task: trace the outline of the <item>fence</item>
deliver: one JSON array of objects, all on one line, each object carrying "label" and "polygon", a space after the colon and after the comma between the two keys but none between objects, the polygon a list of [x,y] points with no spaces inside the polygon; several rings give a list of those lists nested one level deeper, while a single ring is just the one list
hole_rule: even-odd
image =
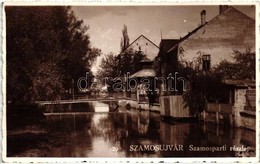
[{"label": "fence", "polygon": [[232,104],[227,104],[211,103],[207,103],[205,111],[203,113],[203,120],[207,122],[211,122],[219,124],[232,125],[234,120],[233,121],[232,112]]},{"label": "fence", "polygon": [[169,116],[175,118],[181,118],[190,117],[189,111],[187,107],[186,109],[184,106],[183,99],[184,98],[180,95],[176,96],[161,96],[160,99],[160,107],[161,115],[164,116]]}]

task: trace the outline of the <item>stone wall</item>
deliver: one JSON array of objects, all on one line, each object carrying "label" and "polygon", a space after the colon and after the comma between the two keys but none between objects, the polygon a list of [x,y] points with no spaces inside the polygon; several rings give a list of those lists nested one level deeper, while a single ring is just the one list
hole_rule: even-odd
[{"label": "stone wall", "polygon": [[246,96],[245,98],[246,93],[246,89],[236,89],[235,91],[235,95],[234,97],[235,99],[233,107],[233,114],[235,118],[234,121],[234,126],[239,127],[243,124],[241,124],[242,119],[240,113],[240,112],[244,111],[244,108],[246,104]]},{"label": "stone wall", "polygon": [[[235,120],[235,126],[238,127],[242,127],[247,128],[253,130],[255,130],[256,126],[256,111],[254,111],[246,110],[247,101],[246,98],[247,89],[236,89],[235,94],[235,102],[233,108]],[[256,104],[251,104],[254,105]]]},{"label": "stone wall", "polygon": [[249,111],[245,111],[247,110],[240,112],[241,118],[241,125],[239,126],[243,127],[253,130],[257,129],[256,128],[256,117],[255,112]]}]

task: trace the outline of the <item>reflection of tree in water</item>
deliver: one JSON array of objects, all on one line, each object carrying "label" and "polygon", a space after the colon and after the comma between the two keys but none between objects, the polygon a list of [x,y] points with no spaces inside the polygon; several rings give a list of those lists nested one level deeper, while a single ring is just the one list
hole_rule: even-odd
[{"label": "reflection of tree in water", "polygon": [[[91,123],[93,119],[93,114],[89,113],[79,114],[81,113],[77,113],[73,114],[63,114],[51,115],[47,116],[47,122],[46,120],[47,125],[48,133],[52,136],[49,138],[57,140],[57,143],[64,144],[77,143],[81,141],[79,140],[85,140],[85,136],[90,138],[87,140],[92,140],[89,131],[91,127]],[[92,104],[88,103],[80,104],[67,104],[59,105],[60,110],[68,112],[78,112],[87,111],[85,110],[93,111],[94,109]],[[79,136],[74,136],[77,134]]]},{"label": "reflection of tree in water", "polygon": [[90,128],[91,122],[92,122],[93,114],[71,114],[65,115],[67,114],[62,115],[51,115],[47,116],[47,122],[48,130],[50,133],[57,132],[67,133],[71,133],[74,131],[83,131],[86,129]]},{"label": "reflection of tree in water", "polygon": [[[80,142],[81,146],[81,147],[85,147],[92,148],[92,144],[93,138],[90,132],[91,127],[91,123],[93,119],[93,114],[82,114],[84,115],[77,114],[73,114],[71,115],[53,115],[47,116],[47,126],[49,137],[49,141],[52,146],[56,147],[69,145],[76,146],[74,147],[75,149]],[[75,156],[72,154],[79,151],[77,151],[64,149],[64,154],[69,154],[69,156]]]},{"label": "reflection of tree in water", "polygon": [[93,104],[89,103],[75,103],[71,104],[47,104],[43,107],[45,108],[44,111],[48,113],[55,113],[72,112],[94,112],[94,109]]}]

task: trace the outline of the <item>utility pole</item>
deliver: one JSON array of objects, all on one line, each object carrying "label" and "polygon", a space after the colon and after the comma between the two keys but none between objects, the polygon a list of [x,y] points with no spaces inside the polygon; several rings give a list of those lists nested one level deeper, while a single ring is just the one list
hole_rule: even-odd
[{"label": "utility pole", "polygon": [[72,79],[72,100],[74,100],[74,79]]},{"label": "utility pole", "polygon": [[162,27],[160,33],[161,31],[161,41],[162,39]]}]

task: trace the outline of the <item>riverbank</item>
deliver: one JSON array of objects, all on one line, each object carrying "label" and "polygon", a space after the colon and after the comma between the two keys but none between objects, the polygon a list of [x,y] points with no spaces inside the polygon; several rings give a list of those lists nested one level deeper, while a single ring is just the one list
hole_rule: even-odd
[{"label": "riverbank", "polygon": [[35,150],[34,147],[39,147],[40,144],[39,141],[46,140],[47,136],[47,132],[44,126],[45,121],[45,117],[40,107],[34,104],[7,104],[7,110],[6,114],[7,122],[6,126],[7,128],[7,156],[25,156],[24,153],[28,156],[35,157],[40,156],[38,157],[43,157],[44,155],[43,151],[45,147],[41,147],[41,151],[39,150]]},{"label": "riverbank", "polygon": [[29,126],[33,126],[34,128],[37,126],[42,126],[45,120],[45,117],[43,113],[43,108],[38,106],[39,105],[31,104],[25,104],[27,105],[19,104],[7,104],[7,118],[7,131],[21,129],[21,128]]}]

